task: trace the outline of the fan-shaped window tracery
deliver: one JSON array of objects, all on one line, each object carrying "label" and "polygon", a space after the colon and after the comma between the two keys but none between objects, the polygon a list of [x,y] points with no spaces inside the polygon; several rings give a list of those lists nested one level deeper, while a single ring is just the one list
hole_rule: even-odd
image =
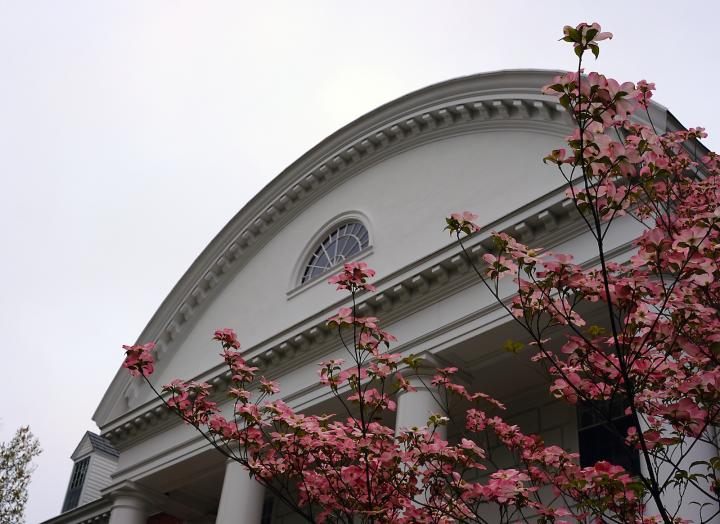
[{"label": "fan-shaped window tracery", "polygon": [[327,272],[333,267],[341,263],[360,252],[369,245],[369,234],[365,226],[359,222],[350,222],[342,225],[331,232],[317,247],[310,258],[303,273],[301,281],[303,283],[308,281]]}]

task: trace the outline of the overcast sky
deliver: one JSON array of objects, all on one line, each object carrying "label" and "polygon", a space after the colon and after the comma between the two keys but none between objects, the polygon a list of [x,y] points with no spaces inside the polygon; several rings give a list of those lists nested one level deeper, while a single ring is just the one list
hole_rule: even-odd
[{"label": "overcast sky", "polygon": [[[655,97],[688,126],[702,125],[720,133],[717,9],[711,1],[704,4],[600,2],[541,2],[416,2],[365,1],[361,2],[66,1],[0,0],[0,273],[5,279],[0,296],[1,376],[0,440],[8,440],[18,425],[29,424],[44,448],[31,486],[27,520],[33,524],[59,513],[71,466],[68,458],[86,429],[96,429],[90,418],[122,359],[121,344],[133,342],[171,288],[214,235],[257,192],[292,161],[336,129],[377,106],[426,85],[462,75],[507,68],[573,68],[568,45],[558,42],[563,24],[597,20],[616,37],[603,45],[598,69],[621,80],[651,79],[659,86]],[[717,148],[720,140],[712,137],[706,143]]]}]

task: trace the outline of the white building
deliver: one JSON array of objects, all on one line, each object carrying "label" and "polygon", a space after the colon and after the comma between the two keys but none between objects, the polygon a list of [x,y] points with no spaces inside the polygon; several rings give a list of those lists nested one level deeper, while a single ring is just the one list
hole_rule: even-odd
[{"label": "white building", "polygon": [[[445,217],[452,211],[474,210],[485,229],[470,241],[478,255],[491,230],[508,230],[525,242],[575,254],[577,261],[591,260],[595,253],[574,210],[563,194],[562,179],[540,160],[571,132],[571,121],[554,99],[539,92],[555,73],[543,71],[503,71],[455,79],[422,89],[387,104],[349,124],[314,147],[274,179],[225,226],[183,276],[138,338],[139,343],[157,341],[157,371],[152,378],[159,386],[177,377],[203,380],[223,388],[226,378],[212,334],[216,328],[231,327],[238,332],[247,358],[281,386],[285,400],[300,411],[327,401],[328,391],[318,384],[316,363],[339,351],[339,340],[325,328],[325,320],[346,300],[319,276],[330,262],[314,255],[326,238],[338,232],[346,239],[339,251],[353,260],[364,260],[377,271],[378,292],[365,297],[361,307],[383,319],[383,327],[397,337],[396,351],[427,355],[459,367],[473,387],[493,394],[509,404],[508,420],[570,450],[592,453],[602,436],[569,406],[551,400],[545,378],[524,358],[501,350],[505,339],[522,337],[470,270],[453,239],[443,230]],[[87,434],[72,457],[76,462],[64,512],[45,524],[105,522],[124,524],[194,522],[247,523],[298,521],[264,493],[236,464],[229,465],[193,430],[167,411],[142,382],[120,369],[93,415],[103,438]],[[400,402],[397,418],[405,425],[425,421],[424,408],[417,402]],[[653,121],[660,128],[677,129],[681,124],[664,108],[653,104]],[[621,254],[635,232],[630,224],[608,242]]]}]

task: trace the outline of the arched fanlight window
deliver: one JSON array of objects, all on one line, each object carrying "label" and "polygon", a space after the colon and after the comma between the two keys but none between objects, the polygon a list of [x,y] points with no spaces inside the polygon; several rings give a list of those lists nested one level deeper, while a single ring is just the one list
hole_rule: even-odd
[{"label": "arched fanlight window", "polygon": [[360,252],[369,245],[369,235],[365,226],[359,222],[348,222],[335,229],[320,243],[311,256],[304,270],[301,281],[303,283],[327,272],[333,267]]}]

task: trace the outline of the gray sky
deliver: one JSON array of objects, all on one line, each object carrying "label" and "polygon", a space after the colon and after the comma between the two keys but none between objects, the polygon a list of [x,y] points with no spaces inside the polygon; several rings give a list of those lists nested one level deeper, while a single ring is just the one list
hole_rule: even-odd
[{"label": "gray sky", "polygon": [[[122,359],[121,344],[133,342],[167,293],[212,237],[255,193],[302,153],[342,125],[385,102],[423,86],[457,76],[505,68],[572,68],[574,64],[568,45],[558,42],[563,24],[597,20],[616,37],[603,45],[598,69],[620,80],[649,79],[659,86],[655,97],[687,125],[701,125],[720,133],[720,116],[715,98],[719,81],[717,28],[718,11],[713,2],[695,2],[692,9],[668,2],[564,2],[500,2],[310,2],[70,1],[0,0],[0,246],[0,273],[6,278],[0,298],[0,331],[2,338],[0,440],[7,440],[19,425],[29,423],[44,447],[31,487],[27,519],[31,524],[59,513],[71,465],[68,458],[86,429],[95,429],[90,417]],[[706,143],[717,148],[720,141],[712,137]]]}]

